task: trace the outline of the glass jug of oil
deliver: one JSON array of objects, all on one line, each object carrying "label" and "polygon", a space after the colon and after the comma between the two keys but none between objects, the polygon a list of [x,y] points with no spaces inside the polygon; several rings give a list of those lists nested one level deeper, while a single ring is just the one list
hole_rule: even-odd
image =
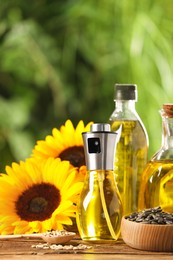
[{"label": "glass jug of oil", "polygon": [[164,104],[160,112],[162,119],[162,145],[158,152],[154,155],[148,163],[142,175],[141,185],[140,189],[139,198],[139,209],[149,208],[157,206],[161,206],[163,210],[168,212],[173,213],[173,104]]},{"label": "glass jug of oil", "polygon": [[82,239],[86,241],[97,241],[101,242],[116,241],[120,234],[120,228],[122,213],[122,206],[115,179],[115,175],[113,171],[114,157],[116,145],[116,133],[110,131],[110,124],[93,124],[91,127],[91,132],[83,133],[84,147],[87,171],[87,174],[84,183],[83,191],[81,193],[80,199],[78,204],[77,217],[76,216],[79,233]]}]

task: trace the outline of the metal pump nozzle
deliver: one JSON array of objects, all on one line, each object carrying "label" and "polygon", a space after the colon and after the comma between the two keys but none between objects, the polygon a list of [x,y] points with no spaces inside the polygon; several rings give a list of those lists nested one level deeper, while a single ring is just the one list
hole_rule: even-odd
[{"label": "metal pump nozzle", "polygon": [[117,142],[117,133],[115,132],[111,132],[111,129],[109,124],[92,124],[90,128],[91,131],[82,133],[84,144],[85,157],[87,170],[113,170],[114,166],[114,162],[116,146]]}]

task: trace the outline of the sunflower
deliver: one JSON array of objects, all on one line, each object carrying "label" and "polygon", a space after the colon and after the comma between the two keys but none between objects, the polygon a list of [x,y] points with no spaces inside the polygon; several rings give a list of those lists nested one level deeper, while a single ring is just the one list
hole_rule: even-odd
[{"label": "sunflower", "polygon": [[44,140],[37,141],[37,143],[33,150],[33,157],[40,159],[45,159],[50,157],[57,158],[59,157],[62,160],[66,160],[70,162],[74,167],[78,167],[79,171],[79,179],[83,180],[85,173],[86,169],[85,166],[84,145],[83,147],[82,132],[90,131],[89,130],[92,123],[92,122],[88,123],[85,127],[82,120],[80,121],[79,122],[75,129],[71,121],[67,120],[64,125],[61,126],[59,131],[57,128],[53,128],[52,133],[52,135],[48,135]]},{"label": "sunflower", "polygon": [[44,232],[50,230],[58,230],[63,229],[64,225],[73,225],[71,218],[75,217],[76,208],[75,204],[83,186],[83,182],[76,182],[76,169],[70,165],[69,161],[62,161],[59,159],[49,158],[41,163],[34,159],[28,159],[19,163],[13,163],[12,166],[6,166],[6,174],[1,174],[0,181],[0,234],[15,234],[39,232]]}]

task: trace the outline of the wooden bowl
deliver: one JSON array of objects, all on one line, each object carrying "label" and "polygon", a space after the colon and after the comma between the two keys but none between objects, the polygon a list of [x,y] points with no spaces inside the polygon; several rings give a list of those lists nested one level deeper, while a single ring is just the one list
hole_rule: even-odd
[{"label": "wooden bowl", "polygon": [[153,251],[172,252],[173,250],[173,224],[166,225],[148,224],[144,224],[135,222],[128,220],[123,217],[121,223],[121,234],[123,239],[126,244],[133,248],[144,250]]}]

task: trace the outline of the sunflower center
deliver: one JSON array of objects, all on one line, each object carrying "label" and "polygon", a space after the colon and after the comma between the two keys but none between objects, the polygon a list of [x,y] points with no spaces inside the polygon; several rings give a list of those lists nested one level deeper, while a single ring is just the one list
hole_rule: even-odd
[{"label": "sunflower center", "polygon": [[16,212],[19,217],[23,220],[30,221],[43,221],[51,217],[51,216],[54,211],[59,205],[61,201],[60,191],[53,185],[48,183],[42,183],[40,184],[36,184],[32,186],[26,190],[21,194],[16,202]]},{"label": "sunflower center", "polygon": [[43,212],[44,212],[44,210],[47,206],[48,202],[44,199],[46,198],[39,197],[37,197],[33,199],[32,200],[30,203],[29,208],[30,212],[36,213]]},{"label": "sunflower center", "polygon": [[83,146],[72,146],[74,147],[70,147],[65,150],[59,154],[59,156],[61,159],[62,160],[66,160],[70,161],[71,164],[75,167],[80,167],[84,165],[85,165],[85,161],[84,150]]}]

